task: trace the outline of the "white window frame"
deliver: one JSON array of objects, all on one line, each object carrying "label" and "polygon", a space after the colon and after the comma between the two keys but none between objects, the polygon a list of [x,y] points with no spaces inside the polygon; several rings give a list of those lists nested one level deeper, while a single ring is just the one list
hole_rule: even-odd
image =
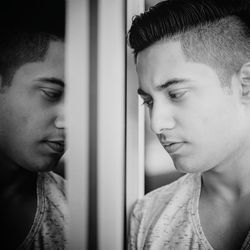
[{"label": "white window frame", "polygon": [[[89,202],[91,198],[90,181],[90,155],[96,158],[96,177],[97,183],[91,183],[96,186],[96,213],[96,232],[97,249],[117,250],[126,248],[127,220],[134,202],[144,194],[144,110],[138,105],[139,100],[136,93],[137,81],[133,59],[131,51],[126,49],[126,27],[130,28],[132,16],[144,10],[144,0],[96,0],[97,25],[96,58],[96,64],[91,64],[91,40],[89,35],[92,28],[90,24],[90,0],[67,0],[66,71],[66,104],[67,138],[68,150],[66,160],[66,173],[68,180],[68,190],[70,217],[69,238],[69,249],[88,249],[89,243]],[[93,110],[92,103],[96,103],[96,148],[91,148],[90,134],[91,128],[90,116]],[[91,83],[91,73],[96,65],[96,83]],[[91,84],[96,84],[96,95],[90,94]],[[135,111],[139,116],[133,121],[129,114]]]}]

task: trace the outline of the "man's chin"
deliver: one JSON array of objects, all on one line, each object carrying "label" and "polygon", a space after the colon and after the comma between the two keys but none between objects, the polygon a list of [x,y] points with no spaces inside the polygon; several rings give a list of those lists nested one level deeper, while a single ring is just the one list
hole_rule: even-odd
[{"label": "man's chin", "polygon": [[39,159],[35,159],[32,164],[31,162],[28,167],[25,168],[33,172],[47,172],[55,170],[61,157],[57,157],[59,158]]},{"label": "man's chin", "polygon": [[187,158],[183,159],[185,158],[177,157],[179,158],[173,158],[173,162],[175,167],[177,171],[184,173],[197,173],[201,172],[201,168],[198,166],[197,165],[194,161]]}]

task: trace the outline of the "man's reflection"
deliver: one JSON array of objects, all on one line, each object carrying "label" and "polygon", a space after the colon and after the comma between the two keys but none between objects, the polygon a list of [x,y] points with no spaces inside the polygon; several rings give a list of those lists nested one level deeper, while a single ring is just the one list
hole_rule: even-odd
[{"label": "man's reflection", "polygon": [[64,115],[64,34],[59,32],[45,29],[38,25],[31,28],[21,27],[2,30],[0,36],[0,170],[0,194],[1,206],[0,211],[1,243],[7,249],[64,249],[66,245],[65,231],[67,207],[64,186],[64,180],[59,176],[51,172],[55,167],[64,153],[64,142],[65,138]]}]

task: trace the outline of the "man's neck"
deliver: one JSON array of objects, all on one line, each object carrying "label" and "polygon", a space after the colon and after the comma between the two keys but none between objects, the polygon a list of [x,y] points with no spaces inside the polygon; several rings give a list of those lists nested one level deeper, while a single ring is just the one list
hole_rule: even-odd
[{"label": "man's neck", "polygon": [[0,164],[1,168],[0,183],[0,198],[3,199],[10,199],[15,196],[26,196],[34,195],[34,191],[33,191],[36,187],[36,173],[31,173],[33,172],[28,171],[20,166],[16,165],[13,161],[8,160],[8,158],[1,155],[0,156]]},{"label": "man's neck", "polygon": [[202,173],[202,192],[211,197],[215,197],[223,199],[229,202],[234,202],[242,197],[249,195],[250,197],[250,152],[249,156],[242,158],[238,161],[233,161],[226,166],[214,168],[215,169]]},{"label": "man's neck", "polygon": [[231,154],[231,156],[223,160],[220,164],[216,166],[212,169],[202,174],[202,194],[206,194],[206,196],[211,197],[218,198],[230,202],[234,202],[238,200],[247,195],[250,196],[250,184],[249,180],[250,178],[250,138],[247,138],[239,147],[237,151]]},{"label": "man's neck", "polygon": [[12,162],[7,160],[7,157],[0,156],[0,164],[1,168],[0,181],[0,202],[3,206],[0,207],[0,222],[1,226],[0,235],[0,240],[6,244],[12,249],[16,249],[23,241],[27,235],[34,221],[37,206],[36,187],[37,174],[29,171],[21,167],[16,165]]},{"label": "man's neck", "polygon": [[241,154],[241,157],[230,159],[227,164],[220,165],[213,169],[202,174],[202,185],[201,194],[199,202],[199,214],[202,227],[207,238],[211,245],[216,249],[239,249],[243,243],[249,231],[250,225],[250,217],[249,213],[250,199],[250,154]]},{"label": "man's neck", "polygon": [[[235,177],[225,174],[211,171],[204,174],[202,178],[202,183],[201,196],[199,202],[199,215],[202,228],[206,237],[214,249],[240,249],[249,231],[250,221],[249,209],[250,203],[250,185],[248,176],[240,176],[235,173]],[[242,179],[242,183],[238,182]]]}]

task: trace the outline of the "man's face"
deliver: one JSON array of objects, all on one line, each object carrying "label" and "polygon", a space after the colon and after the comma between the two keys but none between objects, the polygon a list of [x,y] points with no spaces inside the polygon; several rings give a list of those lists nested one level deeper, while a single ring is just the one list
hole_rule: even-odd
[{"label": "man's face", "polygon": [[137,70],[139,78],[139,93],[149,108],[152,129],[157,135],[161,143],[172,158],[177,169],[184,172],[202,172],[217,166],[226,165],[230,162],[236,161],[244,149],[247,127],[245,108],[241,101],[240,88],[237,81],[232,81],[231,89],[223,89],[216,73],[210,66],[200,63],[196,63],[185,60],[181,47],[180,42],[175,41],[169,42],[158,42],[138,54],[137,61]]},{"label": "man's face", "polygon": [[32,171],[45,171],[53,169],[64,152],[64,141],[65,137],[64,124],[64,42],[55,42],[51,41],[44,61],[27,63],[18,68],[9,87],[0,96],[0,148],[1,156],[10,162]]}]

